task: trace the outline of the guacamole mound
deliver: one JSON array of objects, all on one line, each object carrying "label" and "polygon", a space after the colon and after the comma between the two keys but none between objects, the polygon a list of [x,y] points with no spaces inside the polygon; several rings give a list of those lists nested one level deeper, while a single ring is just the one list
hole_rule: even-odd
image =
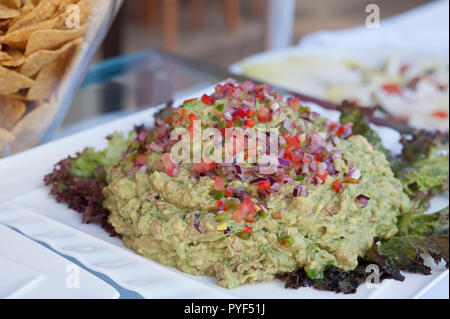
[{"label": "guacamole mound", "polygon": [[[350,126],[342,127],[319,117],[300,105],[296,99],[282,100],[278,94],[265,87],[228,82],[218,87],[212,96],[205,96],[200,100],[185,102],[183,106],[171,113],[166,121],[159,120],[154,130],[140,135],[141,147],[130,146],[120,163],[108,171],[104,205],[111,213],[108,219],[127,247],[148,258],[190,274],[216,276],[218,285],[232,289],[244,284],[271,280],[278,274],[304,268],[310,278],[320,278],[324,270],[332,265],[346,271],[353,270],[372,245],[375,237],[387,239],[397,233],[397,218],[410,209],[410,202],[399,181],[394,177],[384,154],[376,150],[364,137],[347,132]],[[172,145],[166,140],[171,128],[179,126],[189,127],[193,117],[200,119],[205,127],[226,125],[279,127],[283,132],[282,148],[286,149],[278,171],[270,177],[250,169],[252,164],[244,164],[245,174],[239,168],[211,165],[181,164],[175,169],[163,159]],[[237,116],[229,117],[230,104],[239,106],[231,108]],[[314,147],[315,143],[323,144],[326,139],[327,147]],[[248,213],[240,219],[241,212]]]}]

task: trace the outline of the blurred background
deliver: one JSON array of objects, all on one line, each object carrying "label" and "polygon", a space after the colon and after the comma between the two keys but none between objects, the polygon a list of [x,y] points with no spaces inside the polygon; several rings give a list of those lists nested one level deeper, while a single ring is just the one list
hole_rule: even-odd
[{"label": "blurred background", "polygon": [[[106,41],[102,52],[108,57],[150,48],[161,48],[225,67],[245,57],[268,49],[266,45],[268,35],[266,12],[268,5],[265,0],[126,0],[112,30]],[[320,30],[334,30],[355,27],[363,24],[366,18],[365,7],[372,2],[365,0],[296,0],[295,18],[291,45],[299,42],[304,35]],[[380,6],[382,19],[398,14],[428,2],[429,0],[379,0],[375,3]]]},{"label": "blurred background", "polygon": [[[165,102],[177,96],[189,94],[186,90],[201,90],[224,79],[226,71],[231,64],[256,53],[296,45],[307,35],[322,30],[340,30],[364,25],[367,16],[366,7],[374,1],[361,0],[172,0],[125,0],[119,13],[93,63],[81,91],[77,95],[59,131],[62,137],[92,126],[97,125],[140,109]],[[375,2],[381,9],[381,19],[386,19],[431,2],[427,0],[379,0]],[[163,54],[145,54],[141,57],[138,52],[151,49],[165,50]],[[166,53],[192,58],[192,63],[176,60]]]}]

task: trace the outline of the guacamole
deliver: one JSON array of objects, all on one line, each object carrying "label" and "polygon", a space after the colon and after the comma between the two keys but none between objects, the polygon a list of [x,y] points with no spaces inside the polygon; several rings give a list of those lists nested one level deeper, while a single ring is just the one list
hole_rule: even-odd
[{"label": "guacamole", "polygon": [[[223,85],[218,85],[214,94],[185,102],[180,108],[172,110],[162,119],[158,119],[154,130],[142,129],[123,154],[119,164],[112,167],[107,172],[104,207],[110,211],[109,222],[121,236],[125,245],[143,256],[190,274],[216,276],[218,285],[232,289],[244,284],[272,280],[276,275],[304,268],[310,278],[321,278],[325,269],[332,265],[346,271],[353,270],[372,245],[375,237],[388,239],[397,233],[397,218],[410,209],[411,204],[399,181],[394,177],[384,154],[376,150],[364,137],[351,134],[351,124],[342,125],[321,118],[294,98],[286,99],[268,87],[229,81]],[[279,141],[278,166],[275,172],[268,174],[261,173],[257,163],[216,163],[203,158],[200,163],[176,163],[168,156],[175,143],[169,139],[171,130],[181,126],[193,133],[193,120],[201,120],[201,128],[214,127],[222,131],[226,128],[278,128],[280,132]],[[245,146],[241,150],[247,159],[253,155]],[[230,137],[224,133],[221,143],[225,144]]]}]

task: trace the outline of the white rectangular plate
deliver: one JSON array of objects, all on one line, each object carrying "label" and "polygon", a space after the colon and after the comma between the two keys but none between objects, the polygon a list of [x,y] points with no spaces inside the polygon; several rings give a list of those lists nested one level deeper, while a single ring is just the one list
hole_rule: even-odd
[{"label": "white rectangular plate", "polygon": [[22,299],[49,298],[97,298],[111,299],[119,297],[119,293],[113,288],[95,276],[48,249],[19,233],[1,224],[0,225],[0,267],[0,298],[18,298]]},{"label": "white rectangular plate", "polygon": [[[154,114],[161,108],[153,108],[136,114],[54,142],[35,149],[0,161],[0,221],[21,231],[32,238],[46,243],[59,252],[74,257],[87,267],[106,275],[125,288],[135,291],[147,298],[325,298],[403,298],[420,297],[438,281],[447,276],[448,272],[443,265],[433,266],[433,275],[427,276],[407,274],[405,282],[385,281],[377,288],[360,287],[357,294],[347,295],[319,291],[309,288],[297,290],[284,289],[282,281],[248,285],[232,290],[227,290],[217,286],[214,279],[209,277],[195,277],[144,258],[125,248],[119,239],[110,237],[97,225],[82,225],[80,215],[61,204],[57,204],[49,195],[49,190],[45,188],[42,181],[44,176],[52,171],[53,165],[68,155],[72,155],[88,146],[100,149],[107,145],[104,137],[116,131],[129,132],[134,125],[145,124],[149,126],[154,124]],[[400,152],[399,134],[387,128],[376,128],[381,135],[384,145],[395,152]],[[338,112],[325,110],[315,105],[310,105],[314,110],[335,121],[339,116]],[[433,209],[444,208],[448,203],[448,195],[439,198],[434,202]],[[198,96],[205,92],[198,92]]]}]

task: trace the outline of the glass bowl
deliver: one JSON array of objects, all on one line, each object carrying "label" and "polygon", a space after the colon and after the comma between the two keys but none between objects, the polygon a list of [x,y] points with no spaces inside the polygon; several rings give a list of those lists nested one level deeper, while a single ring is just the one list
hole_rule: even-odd
[{"label": "glass bowl", "polygon": [[[106,35],[123,0],[81,0],[75,4],[60,8],[41,5],[39,1],[34,7],[11,8],[11,17],[16,11],[19,16],[6,20],[0,19],[0,158],[15,154],[49,141],[63,120],[84,77],[90,62]],[[25,40],[18,37],[25,32],[29,32]],[[38,12],[37,21],[29,13]],[[59,3],[71,3],[66,0]],[[5,21],[10,21],[8,25]]]}]

